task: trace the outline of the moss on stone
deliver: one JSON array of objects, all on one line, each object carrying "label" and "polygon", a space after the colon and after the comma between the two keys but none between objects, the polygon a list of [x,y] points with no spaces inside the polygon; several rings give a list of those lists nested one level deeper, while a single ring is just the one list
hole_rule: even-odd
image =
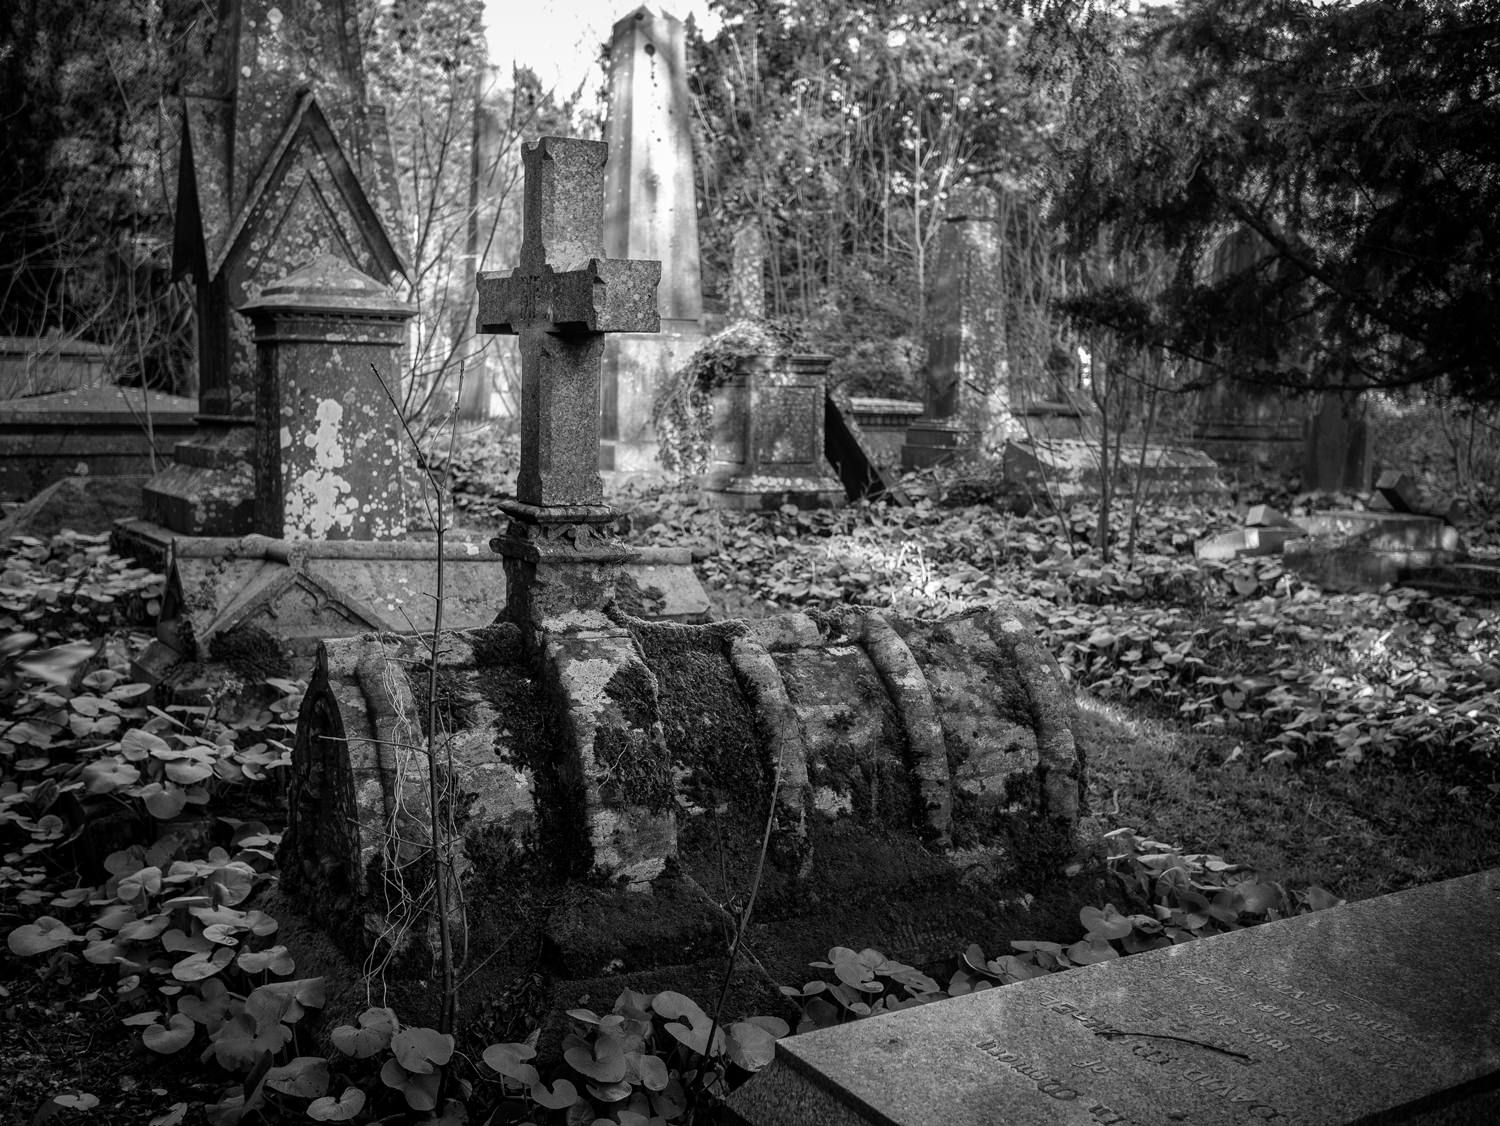
[{"label": "moss on stone", "polygon": [[225,665],[248,681],[259,682],[273,677],[282,678],[290,675],[291,669],[285,653],[278,639],[262,628],[249,624],[243,624],[213,636],[209,643],[209,658]]},{"label": "moss on stone", "polygon": [[672,807],[675,797],[670,759],[662,753],[650,735],[657,721],[656,684],[649,669],[637,660],[617,669],[605,686],[604,694],[619,713],[613,723],[603,717],[595,735],[594,758],[602,774],[600,787],[613,789],[623,804],[643,807],[653,812],[664,812]]},{"label": "moss on stone", "polygon": [[726,802],[744,806],[756,816],[762,815],[770,793],[765,750],[759,741],[755,716],[742,691],[727,654],[726,639],[715,630],[691,634],[647,627],[637,630],[635,637],[659,684],[659,707],[664,736],[674,765],[684,771],[684,797],[710,808]]}]

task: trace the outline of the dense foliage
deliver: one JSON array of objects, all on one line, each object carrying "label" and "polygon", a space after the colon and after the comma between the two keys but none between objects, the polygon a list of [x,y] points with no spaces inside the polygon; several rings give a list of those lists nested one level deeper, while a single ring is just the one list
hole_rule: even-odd
[{"label": "dense foliage", "polygon": [[137,0],[33,0],[0,6],[0,224],[0,334],[79,336],[109,347],[114,374],[170,385],[183,376],[186,364],[188,301],[170,282],[170,174],[176,127],[163,110],[179,79],[176,46],[185,28],[180,3]]},{"label": "dense foliage", "polygon": [[978,177],[1015,178],[1037,150],[1038,121],[1019,79],[1016,20],[999,5],[961,0],[905,0],[901,3],[808,5],[751,0],[722,0],[723,27],[712,40],[694,43],[690,82],[695,99],[706,291],[716,295],[724,286],[733,231],[746,222],[760,228],[770,249],[766,270],[768,312],[803,320],[825,351],[856,356],[853,362],[878,388],[905,393],[921,345],[925,296],[946,195],[958,182]]},{"label": "dense foliage", "polygon": [[1383,0],[1330,4],[1299,0],[1191,0],[1129,20],[1112,15],[1108,4],[1041,3],[1040,68],[1068,106],[1052,176],[1054,216],[1080,250],[1100,242],[1158,247],[1172,258],[1172,281],[1152,291],[1106,279],[1069,303],[1075,316],[1149,345],[1162,345],[1203,363],[1208,373],[1297,387],[1427,385],[1481,400],[1500,397],[1494,357],[1500,348],[1500,135],[1500,8],[1487,0]]},{"label": "dense foliage", "polygon": [[[754,604],[813,608],[853,602],[927,617],[961,614],[1013,597],[1047,625],[1054,650],[1075,684],[1104,699],[1127,701],[1204,732],[1222,733],[1262,760],[1353,770],[1367,763],[1398,762],[1490,784],[1500,777],[1500,609],[1406,589],[1370,594],[1339,594],[1318,590],[1271,558],[1202,565],[1193,556],[1194,541],[1227,525],[1227,515],[1168,507],[1141,514],[1135,567],[1103,562],[1096,511],[1079,505],[1061,517],[1001,515],[987,505],[945,509],[925,500],[907,511],[864,505],[837,512],[797,511],[744,516],[670,503],[647,533],[660,543],[713,543],[701,566],[707,582]],[[1122,544],[1129,532],[1121,515],[1110,532]],[[1494,542],[1500,520],[1473,532]]]}]

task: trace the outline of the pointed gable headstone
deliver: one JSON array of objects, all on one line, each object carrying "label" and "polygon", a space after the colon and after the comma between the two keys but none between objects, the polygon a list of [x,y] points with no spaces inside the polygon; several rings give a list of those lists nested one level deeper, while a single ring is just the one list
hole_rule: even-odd
[{"label": "pointed gable headstone", "polygon": [[382,110],[366,104],[362,54],[353,0],[291,5],[270,0],[225,0],[219,19],[206,18],[188,48],[208,60],[207,72],[183,97],[174,254],[174,269],[194,279],[201,435],[178,449],[178,471],[146,487],[146,517],[180,534],[235,535],[251,531],[255,501],[251,457],[256,365],[251,326],[237,311],[260,295],[262,289],[322,255],[331,255],[383,283],[404,272],[394,171]]}]

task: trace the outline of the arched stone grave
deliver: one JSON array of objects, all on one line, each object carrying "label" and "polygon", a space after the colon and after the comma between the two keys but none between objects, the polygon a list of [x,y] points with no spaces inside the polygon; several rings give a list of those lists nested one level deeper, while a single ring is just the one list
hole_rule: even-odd
[{"label": "arched stone grave", "polygon": [[506,560],[506,608],[496,625],[427,639],[374,634],[323,644],[298,725],[282,881],[354,957],[371,953],[412,982],[430,973],[434,954],[431,841],[435,813],[444,832],[451,922],[500,990],[520,947],[542,948],[554,979],[662,972],[680,988],[684,965],[722,964],[723,930],[764,846],[769,859],[758,910],[760,963],[784,973],[838,941],[882,941],[897,954],[928,959],[1021,900],[1075,849],[1084,766],[1072,732],[1072,695],[1029,621],[1013,606],[948,622],[909,621],[863,610],[695,625],[645,621],[627,609],[629,548],[614,536],[596,465],[600,358],[604,333],[653,328],[656,263],[605,259],[599,229],[606,145],[546,137],[526,148],[526,239],[518,269],[480,278],[480,329],[521,336],[523,445],[518,500],[504,503],[510,523],[493,544]]}]

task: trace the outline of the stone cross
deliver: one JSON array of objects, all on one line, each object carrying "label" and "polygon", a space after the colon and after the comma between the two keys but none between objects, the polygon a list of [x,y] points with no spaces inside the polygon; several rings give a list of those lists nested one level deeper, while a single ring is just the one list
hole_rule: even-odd
[{"label": "stone cross", "polygon": [[478,331],[519,335],[522,356],[521,441],[518,500],[544,522],[549,509],[604,508],[599,463],[601,363],[606,332],[659,332],[656,292],[661,272],[661,262],[606,259],[603,248],[603,189],[608,147],[605,143],[545,136],[524,146],[524,234],[520,264],[509,274],[480,274]]}]

